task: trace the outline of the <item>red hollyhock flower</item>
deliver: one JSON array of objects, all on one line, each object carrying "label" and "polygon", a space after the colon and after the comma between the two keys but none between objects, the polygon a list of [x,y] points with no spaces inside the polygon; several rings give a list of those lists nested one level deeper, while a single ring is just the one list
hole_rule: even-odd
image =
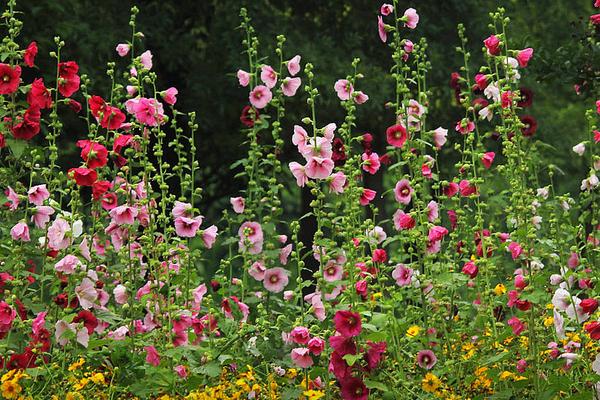
[{"label": "red hollyhock flower", "polygon": [[20,82],[21,70],[21,66],[16,66],[12,67],[8,64],[0,63],[0,94],[3,95],[7,94],[11,94],[17,91]]},{"label": "red hollyhock flower", "polygon": [[373,369],[377,367],[381,360],[382,356],[385,352],[387,348],[387,342],[377,342],[367,341],[368,351],[367,349],[366,358],[369,369]]},{"label": "red hollyhock flower", "polygon": [[92,334],[94,330],[98,325],[98,321],[94,314],[87,310],[82,310],[73,318],[73,322],[77,323],[79,322],[83,322],[84,326],[87,330],[88,334]]},{"label": "red hollyhock flower", "polygon": [[247,127],[251,128],[255,125],[255,121],[259,121],[260,115],[259,111],[255,108],[250,106],[245,106],[242,110],[240,117],[240,119],[241,123]]},{"label": "red hollyhock flower", "polygon": [[373,255],[372,258],[374,262],[385,263],[387,260],[387,254],[385,250],[383,249],[377,249],[373,251]]},{"label": "red hollyhock flower", "polygon": [[124,158],[121,154],[122,149],[128,145],[132,144],[133,140],[133,135],[120,135],[113,141],[113,154],[114,152],[116,157],[114,160],[115,165],[119,168],[123,166],[127,163],[127,159]]},{"label": "red hollyhock flower", "polygon": [[523,136],[528,137],[530,137],[534,135],[537,130],[537,122],[535,118],[533,116],[529,115],[524,115],[520,117],[521,121],[521,122],[526,126],[521,129]]},{"label": "red hollyhock flower", "polygon": [[484,40],[484,44],[488,51],[490,55],[496,55],[500,54],[500,41],[496,35],[491,35],[486,39]]},{"label": "red hollyhock flower", "polygon": [[97,177],[97,173],[95,170],[87,168],[83,168],[71,168],[69,171],[69,176],[76,181],[76,184],[80,186],[92,186],[95,181],[96,181]]},{"label": "red hollyhock flower", "polygon": [[534,95],[532,90],[528,88],[524,87],[520,87],[519,92],[519,99],[517,103],[518,106],[524,108],[530,107],[532,104]]},{"label": "red hollyhock flower", "polygon": [[589,298],[581,301],[580,306],[585,313],[590,314],[594,313],[595,312],[599,305],[597,300],[593,298]]},{"label": "red hollyhock flower", "polygon": [[585,329],[593,340],[600,340],[600,322],[596,321],[594,321],[585,325]]},{"label": "red hollyhock flower", "polygon": [[81,140],[77,142],[77,146],[82,149],[81,153],[81,157],[86,163],[89,168],[94,169],[105,166],[108,160],[108,150],[102,145],[96,142],[93,142],[89,140]]},{"label": "red hollyhock flower", "polygon": [[4,135],[1,132],[0,134],[0,149],[6,147],[6,143]]},{"label": "red hollyhock flower", "polygon": [[77,75],[79,67],[76,62],[72,61],[68,61],[59,63],[58,67],[59,79],[58,87],[60,94],[65,97],[69,97],[79,90],[80,82],[80,77]]},{"label": "red hollyhock flower", "polygon": [[333,319],[335,326],[336,331],[340,333],[342,336],[351,337],[358,336],[362,330],[361,319],[358,313],[347,310],[338,310]]},{"label": "red hollyhock flower", "polygon": [[42,78],[38,78],[32,83],[31,88],[27,95],[27,101],[31,107],[42,109],[48,108],[52,107],[53,102],[52,101],[51,93],[45,86]]},{"label": "red hollyhock flower", "polygon": [[29,107],[25,112],[23,116],[17,119],[18,123],[10,128],[13,136],[17,139],[30,140],[40,132],[40,120],[41,114],[39,109],[35,107]]},{"label": "red hollyhock flower", "polygon": [[387,128],[386,133],[387,142],[391,145],[395,147],[400,148],[404,145],[408,138],[408,135],[405,127],[399,124],[397,124]]},{"label": "red hollyhock flower", "polygon": [[365,385],[362,379],[355,377],[350,377],[341,381],[340,380],[341,390],[341,395],[344,400],[367,400],[369,395],[369,389]]},{"label": "red hollyhock flower", "polygon": [[464,265],[462,269],[462,273],[466,274],[469,278],[473,279],[477,276],[479,271],[477,266],[473,261],[469,261]]},{"label": "red hollyhock flower", "polygon": [[34,41],[30,43],[25,51],[24,56],[24,60],[25,64],[29,67],[33,67],[35,58],[38,52],[38,50],[37,43]]},{"label": "red hollyhock flower", "polygon": [[96,201],[100,199],[104,193],[105,193],[110,189],[111,189],[113,185],[108,181],[96,181],[92,186],[92,198]]},{"label": "red hollyhock flower", "polygon": [[126,118],[125,114],[117,108],[109,105],[99,96],[92,96],[89,101],[89,106],[92,114],[103,128],[114,130],[120,128]]},{"label": "red hollyhock flower", "polygon": [[81,103],[75,100],[69,98],[68,105],[75,113],[79,113],[81,111],[82,107]]}]

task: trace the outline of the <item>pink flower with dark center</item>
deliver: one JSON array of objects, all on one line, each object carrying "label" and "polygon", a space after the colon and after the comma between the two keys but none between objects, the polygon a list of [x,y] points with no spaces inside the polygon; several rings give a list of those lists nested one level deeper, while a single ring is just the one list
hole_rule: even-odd
[{"label": "pink flower with dark center", "polygon": [[393,13],[394,8],[393,5],[385,3],[385,4],[382,5],[380,9],[380,13],[384,16],[391,15],[389,14]]},{"label": "pink flower with dark center", "polygon": [[55,213],[54,209],[49,206],[37,206],[31,218],[31,221],[34,222],[35,226],[43,230],[51,218],[49,217]]},{"label": "pink flower with dark center", "polygon": [[369,96],[363,92],[361,91],[356,91],[353,93],[354,101],[355,103],[360,105],[365,103],[369,100]]},{"label": "pink flower with dark center", "polygon": [[126,107],[128,112],[135,115],[136,119],[141,123],[150,126],[157,126],[163,123],[164,119],[164,109],[162,103],[154,99],[144,98],[137,99],[131,99],[126,102]]},{"label": "pink flower with dark center", "polygon": [[288,283],[289,281],[288,275],[287,271],[279,267],[274,267],[276,268],[267,269],[264,275],[263,284],[266,290],[274,293],[278,293],[282,291]]},{"label": "pink flower with dark center", "polygon": [[477,265],[472,261],[466,262],[462,269],[462,273],[466,274],[469,278],[473,279],[477,276],[479,271]]},{"label": "pink flower with dark center", "polygon": [[403,264],[398,264],[392,272],[392,276],[395,280],[397,285],[402,287],[405,286],[410,286],[413,274],[413,270],[411,268],[407,267]]},{"label": "pink flower with dark center", "polygon": [[459,190],[462,197],[466,197],[477,194],[477,190],[476,186],[471,184],[468,180],[461,180],[458,185],[459,186]]},{"label": "pink flower with dark center", "polygon": [[362,161],[363,159],[362,166],[363,170],[370,173],[370,174],[374,174],[378,171],[380,167],[380,163],[378,154],[374,152],[369,153],[371,154],[363,153],[362,156]]},{"label": "pink flower with dark center", "polygon": [[404,13],[404,17],[406,20],[404,25],[410,29],[414,29],[416,28],[419,21],[419,16],[414,8],[408,8]]},{"label": "pink flower with dark center", "polygon": [[342,399],[353,400],[367,400],[369,396],[369,389],[365,385],[362,379],[355,377],[350,377],[340,380],[341,390],[341,395]]},{"label": "pink flower with dark center", "polygon": [[463,135],[465,135],[475,130],[475,126],[474,122],[470,120],[466,118],[462,120],[457,122],[455,129],[458,132]]},{"label": "pink flower with dark center", "polygon": [[347,310],[338,310],[333,319],[336,331],[345,337],[353,337],[357,336],[361,333],[362,329],[361,319],[360,314]]},{"label": "pink flower with dark center", "polygon": [[335,90],[340,100],[348,100],[350,99],[353,92],[353,87],[351,83],[347,80],[345,79],[340,79],[335,82],[334,87]]},{"label": "pink flower with dark center", "polygon": [[295,95],[298,89],[301,85],[301,79],[297,77],[296,78],[292,78],[286,77],[283,81],[281,85],[282,93],[286,96],[291,97]]},{"label": "pink flower with dark center", "polygon": [[408,138],[408,134],[406,128],[400,124],[396,124],[387,128],[386,132],[386,136],[388,144],[397,148],[403,147],[406,142]]},{"label": "pink flower with dark center", "polygon": [[271,66],[267,65],[263,65],[261,68],[261,76],[260,74],[261,79],[269,89],[273,88],[276,85],[277,81],[277,74],[273,68]]},{"label": "pink flower with dark center", "polygon": [[292,350],[291,355],[292,360],[298,367],[303,368],[308,368],[313,365],[313,361],[308,348],[302,347],[300,348],[296,348]]},{"label": "pink flower with dark center", "polygon": [[181,216],[176,218],[174,222],[176,233],[178,236],[191,238],[196,236],[203,219],[203,217],[199,216],[192,218],[185,217]]},{"label": "pink flower with dark center", "polygon": [[268,87],[263,85],[258,85],[251,91],[249,96],[249,100],[252,105],[253,106],[258,109],[262,109],[266,107],[268,103],[272,100],[272,94]]},{"label": "pink flower with dark center", "polygon": [[172,210],[172,214],[174,218],[183,217],[191,217],[192,215],[192,210],[193,208],[191,204],[178,201],[175,201],[175,202],[174,206]]},{"label": "pink flower with dark center", "polygon": [[323,269],[323,277],[325,281],[330,282],[334,282],[343,279],[343,265],[337,263],[336,260],[329,260],[326,265]]},{"label": "pink flower with dark center", "polygon": [[430,242],[434,242],[441,241],[444,237],[444,236],[448,234],[448,230],[444,227],[440,226],[433,226],[435,227],[430,228],[428,234],[428,239]]},{"label": "pink flower with dark center", "polygon": [[437,361],[437,358],[432,350],[422,350],[417,353],[417,364],[422,368],[427,370],[431,370],[435,365]]},{"label": "pink flower with dark center", "polygon": [[329,158],[315,157],[310,158],[310,159],[305,167],[305,172],[307,177],[313,179],[325,179],[330,176],[333,170],[334,166],[334,162]]},{"label": "pink flower with dark center", "polygon": [[290,339],[294,342],[298,344],[307,344],[310,339],[310,335],[309,331],[306,327],[300,326],[299,326],[292,329],[289,335]]},{"label": "pink flower with dark center", "polygon": [[263,281],[266,269],[261,261],[255,261],[251,266],[248,271],[248,274],[256,280],[259,281]]},{"label": "pink flower with dark center", "polygon": [[300,65],[301,57],[300,55],[296,55],[291,59],[287,62],[287,69],[291,76],[294,76],[300,72]]},{"label": "pink flower with dark center", "polygon": [[396,201],[402,204],[407,205],[411,202],[412,195],[414,191],[412,187],[411,188],[410,183],[407,179],[403,179],[398,181],[394,188],[394,192]]},{"label": "pink flower with dark center", "polygon": [[324,350],[325,346],[325,341],[322,339],[317,337],[313,337],[308,341],[307,345],[311,353],[317,356],[321,354]]},{"label": "pink flower with dark center", "polygon": [[218,233],[218,229],[215,225],[211,225],[211,226],[205,229],[201,232],[201,237],[204,244],[206,248],[211,249],[214,244],[216,240]]}]

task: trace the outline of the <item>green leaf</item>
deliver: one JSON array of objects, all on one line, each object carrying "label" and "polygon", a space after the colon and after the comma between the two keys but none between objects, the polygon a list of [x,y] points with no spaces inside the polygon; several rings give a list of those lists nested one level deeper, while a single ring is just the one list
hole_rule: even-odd
[{"label": "green leaf", "polygon": [[28,146],[27,147],[27,142],[22,140],[16,140],[11,138],[7,138],[6,141],[11,151],[16,158],[20,158],[24,151]]},{"label": "green leaf", "polygon": [[364,382],[365,386],[370,389],[375,389],[383,391],[387,391],[389,390],[387,386],[383,383],[381,382],[368,379],[365,379]]},{"label": "green leaf", "polygon": [[343,356],[343,358],[349,366],[353,366],[356,362],[362,358],[362,355],[359,354],[355,355],[349,354],[347,354]]}]

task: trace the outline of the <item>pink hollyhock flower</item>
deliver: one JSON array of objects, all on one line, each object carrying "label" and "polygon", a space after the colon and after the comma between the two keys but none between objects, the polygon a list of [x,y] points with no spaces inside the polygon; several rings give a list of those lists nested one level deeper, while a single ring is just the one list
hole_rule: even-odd
[{"label": "pink hollyhock flower", "polygon": [[472,195],[477,194],[477,190],[476,186],[471,184],[468,180],[461,180],[458,185],[459,186],[459,190],[462,197],[467,197]]},{"label": "pink hollyhock flower", "polygon": [[119,206],[112,209],[109,214],[110,214],[112,221],[116,224],[121,225],[125,224],[132,225],[134,221],[138,214],[138,209],[125,204],[120,206]]},{"label": "pink hollyhock flower", "polygon": [[385,3],[385,4],[382,5],[380,9],[380,13],[384,16],[391,15],[389,14],[393,13],[394,8],[393,5]]},{"label": "pink hollyhock flower", "polygon": [[276,85],[277,81],[277,74],[273,68],[271,66],[267,65],[263,65],[261,68],[261,76],[260,74],[261,79],[269,89],[273,88]]},{"label": "pink hollyhock flower", "polygon": [[499,38],[495,35],[492,35],[483,41],[489,55],[499,55],[500,53],[500,42]]},{"label": "pink hollyhock flower", "polygon": [[124,285],[120,284],[113,289],[113,293],[116,303],[121,305],[127,303],[128,299],[127,289]]},{"label": "pink hollyhock flower", "polygon": [[359,202],[362,206],[366,206],[367,205],[374,199],[376,195],[376,191],[367,188],[363,188],[363,191],[359,200]]},{"label": "pink hollyhock flower", "polygon": [[218,233],[218,229],[215,225],[211,225],[211,226],[205,229],[201,232],[201,238],[206,248],[211,249],[214,244],[216,240]]},{"label": "pink hollyhock flower", "polygon": [[521,334],[525,328],[525,325],[521,322],[519,318],[515,317],[513,317],[507,321],[508,324],[512,329],[514,335],[517,336]]},{"label": "pink hollyhock flower", "polygon": [[120,57],[124,57],[129,53],[130,49],[130,45],[121,43],[116,46],[116,51]]},{"label": "pink hollyhock flower", "polygon": [[383,249],[375,249],[373,252],[372,258],[373,262],[384,263],[386,262],[388,258],[387,255],[386,251]]},{"label": "pink hollyhock flower", "polygon": [[258,85],[250,92],[249,99],[250,103],[257,109],[261,109],[265,108],[272,98],[272,94],[268,87],[263,85]]},{"label": "pink hollyhock flower", "polygon": [[479,271],[477,266],[473,261],[469,261],[463,266],[462,271],[465,275],[469,276],[469,278],[473,279],[477,276]]},{"label": "pink hollyhock flower", "polygon": [[591,15],[590,18],[589,17],[591,23],[596,26],[600,25],[600,14],[593,14],[595,15]]},{"label": "pink hollyhock flower", "polygon": [[433,131],[433,140],[435,147],[439,150],[446,143],[448,130],[441,127],[439,127]]},{"label": "pink hollyhock flower", "polygon": [[10,233],[13,240],[18,240],[26,242],[30,241],[29,229],[28,225],[24,222],[19,222],[11,228]]},{"label": "pink hollyhock flower", "polygon": [[301,79],[297,77],[296,78],[292,78],[286,77],[283,81],[281,85],[281,88],[284,95],[290,97],[294,96],[296,93],[301,84]]},{"label": "pink hollyhock flower", "polygon": [[427,370],[431,370],[435,365],[437,361],[437,358],[432,350],[422,350],[417,353],[417,364],[422,368]]},{"label": "pink hollyhock flower", "polygon": [[55,270],[63,273],[68,275],[73,274],[78,267],[83,267],[82,263],[76,256],[72,255],[67,255],[55,264]]},{"label": "pink hollyhock flower", "polygon": [[326,265],[323,269],[323,279],[328,282],[334,282],[343,279],[343,265],[337,263],[336,260],[329,260]]},{"label": "pink hollyhock flower", "polygon": [[305,166],[303,166],[296,162],[290,162],[289,167],[293,175],[296,179],[297,185],[300,187],[304,187],[305,185],[308,181],[308,175],[307,175]]},{"label": "pink hollyhock flower", "polygon": [[31,218],[31,220],[37,228],[44,229],[50,219],[50,216],[54,214],[54,209],[49,206],[37,206]]},{"label": "pink hollyhock flower", "polygon": [[411,202],[412,195],[414,191],[412,187],[411,188],[410,183],[407,179],[403,179],[398,181],[394,188],[394,192],[396,201],[402,204],[407,205]]},{"label": "pink hollyhock flower", "polygon": [[448,234],[448,230],[445,228],[441,226],[435,226],[431,228],[430,227],[428,234],[428,240],[431,242],[435,242],[440,241]]},{"label": "pink hollyhock flower", "polygon": [[514,283],[515,288],[522,290],[527,286],[527,282],[525,278],[522,274],[519,274],[515,276]]},{"label": "pink hollyhock flower", "polygon": [[310,339],[310,335],[309,331],[306,327],[300,326],[299,326],[292,329],[289,335],[289,338],[294,342],[298,344],[307,344]]},{"label": "pink hollyhock flower", "polygon": [[394,147],[399,148],[403,147],[408,138],[407,131],[405,127],[399,124],[397,124],[387,128],[386,133],[387,143]]},{"label": "pink hollyhock flower", "polygon": [[407,267],[403,264],[397,264],[395,268],[392,272],[392,276],[395,280],[397,285],[402,287],[405,286],[410,286],[413,274],[413,270],[411,268]]},{"label": "pink hollyhock flower", "polygon": [[495,153],[493,152],[486,152],[481,159],[481,160],[484,165],[486,169],[489,169],[491,166],[493,162],[495,157]]},{"label": "pink hollyhock flower", "polygon": [[58,216],[48,229],[48,243],[51,248],[55,250],[60,250],[64,249],[69,246],[70,242],[70,238],[65,233],[72,231],[69,223],[62,218]]},{"label": "pink hollyhock flower", "polygon": [[144,349],[146,352],[146,362],[156,367],[160,366],[160,358],[159,354],[154,346],[145,346]]},{"label": "pink hollyhock flower", "polygon": [[458,132],[463,135],[467,134],[475,130],[475,126],[474,122],[470,120],[466,118],[462,120],[457,122],[455,129]]},{"label": "pink hollyhock flower", "polygon": [[527,362],[525,359],[521,359],[517,362],[516,367],[517,372],[522,373],[524,373],[526,370],[527,366]]},{"label": "pink hollyhock flower", "polygon": [[279,267],[274,267],[276,268],[267,269],[264,275],[263,284],[266,290],[274,293],[278,293],[282,291],[288,283],[289,281],[288,275],[287,271]]},{"label": "pink hollyhock flower", "polygon": [[596,103],[596,110],[599,115],[600,113],[600,100],[597,100]]},{"label": "pink hollyhock flower", "polygon": [[378,16],[378,33],[380,38],[383,43],[386,43],[387,39],[387,33],[383,19],[381,16]]},{"label": "pink hollyhock flower", "polygon": [[182,365],[178,365],[173,368],[173,369],[177,374],[180,378],[187,379],[188,375],[188,369],[186,366]]},{"label": "pink hollyhock flower", "polygon": [[521,246],[516,242],[512,242],[508,245],[508,249],[511,253],[512,259],[515,260],[521,255],[523,251]]},{"label": "pink hollyhock flower", "polygon": [[421,168],[422,175],[427,179],[432,179],[432,171],[428,164],[423,164]]},{"label": "pink hollyhock flower", "polygon": [[153,56],[150,50],[148,50],[143,53],[142,53],[140,57],[140,61],[144,68],[148,70],[152,69],[153,64],[152,60]]},{"label": "pink hollyhock flower", "polygon": [[192,215],[192,210],[193,208],[191,204],[178,201],[175,201],[175,202],[174,206],[172,210],[172,214],[174,218],[183,217],[191,217]]},{"label": "pink hollyhock flower", "polygon": [[11,308],[9,304],[4,301],[0,301],[0,332],[8,332],[10,329],[15,318],[17,314],[15,310]]},{"label": "pink hollyhock flower", "polygon": [[174,87],[171,87],[161,93],[162,97],[165,102],[166,103],[170,105],[174,105],[177,101],[178,90]]},{"label": "pink hollyhock flower", "polygon": [[597,143],[595,144],[600,143],[600,132],[599,130],[595,130],[593,131],[594,135],[594,142]]},{"label": "pink hollyhock flower", "polygon": [[194,218],[182,217],[175,218],[174,226],[175,225],[176,234],[181,237],[186,237],[190,238],[195,237],[200,226],[203,218],[200,216]]},{"label": "pink hollyhock flower", "polygon": [[353,92],[353,87],[351,83],[347,80],[345,79],[340,79],[335,82],[334,87],[335,90],[340,100],[348,100],[350,99]]},{"label": "pink hollyhock flower", "polygon": [[313,365],[313,360],[309,353],[309,349],[302,347],[300,348],[296,348],[292,350],[291,355],[292,360],[298,367],[303,368],[308,368]]},{"label": "pink hollyhock flower", "polygon": [[527,67],[529,60],[532,58],[534,49],[530,48],[526,48],[526,49],[519,51],[516,57],[520,67],[523,68]]},{"label": "pink hollyhock flower", "polygon": [[283,297],[285,301],[289,301],[288,302],[293,300],[295,296],[294,291],[290,290],[285,290],[287,291],[284,291]]},{"label": "pink hollyhock flower", "polygon": [[342,399],[355,400],[367,400],[369,396],[369,390],[364,383],[362,379],[355,377],[349,377],[340,381],[341,389],[341,395]]},{"label": "pink hollyhock flower", "polygon": [[256,280],[259,281],[263,281],[265,274],[266,269],[261,261],[255,261],[250,267],[248,271],[248,274]]},{"label": "pink hollyhock flower", "polygon": [[334,166],[334,162],[329,158],[316,157],[312,157],[308,162],[305,168],[306,176],[312,179],[326,179],[332,173]]},{"label": "pink hollyhock flower", "polygon": [[140,123],[150,126],[157,126],[163,123],[164,117],[164,109],[162,103],[154,99],[144,98],[137,99],[127,100],[126,105],[128,112],[132,113]]},{"label": "pink hollyhock flower", "polygon": [[419,21],[419,16],[414,8],[408,8],[404,13],[404,18],[406,19],[405,26],[409,28],[410,29],[415,29]]},{"label": "pink hollyhock flower", "polygon": [[262,250],[264,238],[262,229],[261,225],[257,222],[245,221],[240,227],[238,231],[239,241],[239,247],[242,252],[248,252],[251,254],[259,254]]},{"label": "pink hollyhock flower", "polygon": [[317,337],[313,337],[308,341],[307,346],[311,353],[317,356],[321,354],[324,350],[325,346],[325,341],[322,339]]},{"label": "pink hollyhock flower", "polygon": [[95,288],[95,284],[87,277],[82,280],[81,284],[75,287],[75,293],[79,301],[81,307],[85,310],[89,309],[95,305],[95,302],[98,298],[98,293]]},{"label": "pink hollyhock flower", "polygon": [[340,171],[330,175],[329,189],[334,193],[340,194],[344,192],[344,188],[346,184],[347,180],[347,178],[344,173]]},{"label": "pink hollyhock flower", "polygon": [[439,208],[438,203],[433,200],[432,200],[428,203],[427,207],[428,211],[428,221],[433,223],[439,216]]},{"label": "pink hollyhock flower", "polygon": [[475,82],[478,89],[483,90],[487,87],[488,84],[487,75],[483,74],[476,74],[475,78]]},{"label": "pink hollyhock flower", "polygon": [[5,194],[10,203],[9,210],[13,211],[17,209],[20,201],[19,197],[13,189],[9,186],[5,191]]},{"label": "pink hollyhock flower", "polygon": [[361,333],[362,329],[361,318],[357,312],[353,312],[348,310],[338,310],[333,319],[336,331],[345,337],[353,337],[357,336]]},{"label": "pink hollyhock flower", "polygon": [[38,313],[32,323],[32,333],[37,336],[41,334],[43,329],[45,329],[45,322],[46,324],[45,318],[47,314],[47,311],[43,311]]},{"label": "pink hollyhock flower", "polygon": [[369,153],[371,154],[363,153],[362,156],[362,161],[363,159],[362,166],[363,170],[370,173],[370,174],[374,174],[378,171],[380,167],[380,163],[378,154],[374,152]]},{"label": "pink hollyhock flower", "polygon": [[242,87],[247,87],[250,81],[250,75],[249,73],[241,69],[237,71],[237,76],[239,83]]},{"label": "pink hollyhock flower", "polygon": [[567,264],[570,268],[574,269],[575,268],[579,265],[579,257],[577,253],[573,252],[570,255],[569,259],[567,260]]},{"label": "pink hollyhock flower", "polygon": [[300,55],[296,55],[286,63],[288,71],[292,77],[299,73],[300,69],[300,65],[301,57]]},{"label": "pink hollyhock flower", "polygon": [[331,158],[333,154],[332,143],[324,137],[319,137],[315,138],[311,137],[307,138],[307,142],[302,151],[301,152],[304,158],[309,161],[311,157]]},{"label": "pink hollyhock flower", "polygon": [[298,125],[294,125],[294,128],[292,138],[292,143],[298,147],[299,152],[304,153],[308,142],[308,134],[304,128]]},{"label": "pink hollyhock flower", "polygon": [[399,209],[393,214],[393,219],[394,225],[397,230],[402,230],[411,229],[415,227],[416,223],[414,219],[408,214],[406,214],[403,210]]},{"label": "pink hollyhock flower", "polygon": [[355,91],[354,94],[354,101],[355,103],[360,105],[363,104],[369,100],[369,96],[361,91]]}]

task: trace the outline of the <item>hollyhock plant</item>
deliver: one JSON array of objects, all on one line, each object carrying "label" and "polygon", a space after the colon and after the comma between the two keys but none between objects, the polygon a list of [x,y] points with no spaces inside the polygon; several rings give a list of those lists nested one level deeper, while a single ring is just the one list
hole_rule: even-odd
[{"label": "hollyhock plant", "polygon": [[265,289],[273,293],[278,293],[282,292],[287,285],[289,281],[288,274],[283,268],[277,267],[275,268],[267,269],[264,274],[263,282]]}]

